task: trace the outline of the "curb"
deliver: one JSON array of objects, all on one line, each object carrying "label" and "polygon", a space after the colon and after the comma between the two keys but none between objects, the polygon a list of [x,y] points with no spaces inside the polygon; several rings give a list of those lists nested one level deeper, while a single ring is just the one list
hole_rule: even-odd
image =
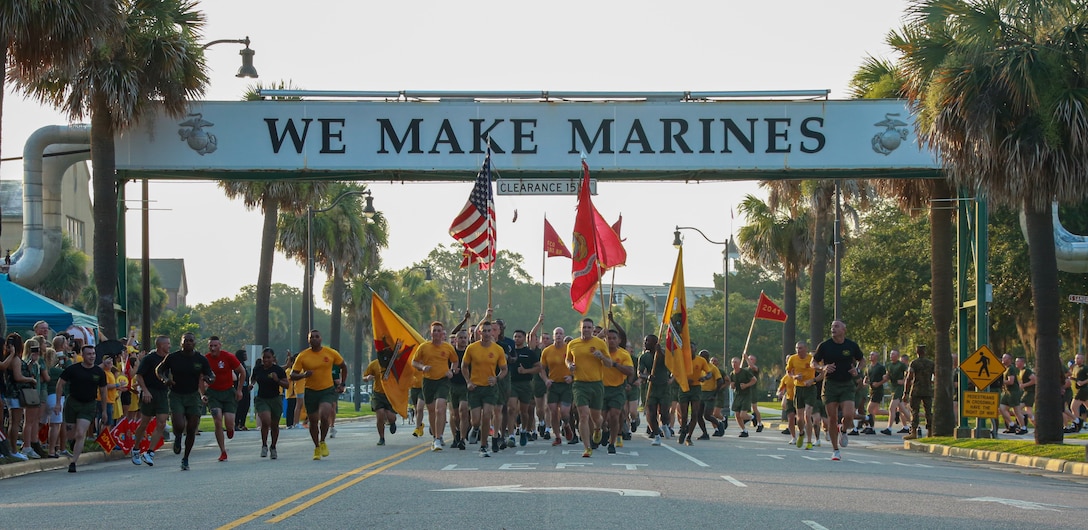
[{"label": "curb", "polygon": [[1066,460],[1042,457],[1037,457],[992,451],[951,447],[946,446],[908,441],[904,441],[904,449],[939,455],[989,462],[1007,464],[1023,467],[1028,467],[1077,476],[1088,477],[1088,463],[1074,462]]},{"label": "curb", "polygon": [[[56,459],[48,458],[0,465],[0,480],[17,477],[34,473],[57,470],[66,470],[70,461],[66,456]],[[120,452],[115,456],[99,451],[82,454],[77,465],[81,466],[91,464],[118,460],[129,457]]]}]

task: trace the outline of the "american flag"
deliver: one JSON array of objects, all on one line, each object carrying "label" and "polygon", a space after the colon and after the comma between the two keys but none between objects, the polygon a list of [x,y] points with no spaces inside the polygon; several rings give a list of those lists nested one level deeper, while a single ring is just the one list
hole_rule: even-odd
[{"label": "american flag", "polygon": [[491,173],[490,150],[489,148],[482,167],[478,175],[471,193],[463,209],[454,220],[449,230],[450,235],[465,246],[466,251],[472,254],[470,262],[479,263],[483,269],[495,261],[496,248],[494,200],[491,183]]}]

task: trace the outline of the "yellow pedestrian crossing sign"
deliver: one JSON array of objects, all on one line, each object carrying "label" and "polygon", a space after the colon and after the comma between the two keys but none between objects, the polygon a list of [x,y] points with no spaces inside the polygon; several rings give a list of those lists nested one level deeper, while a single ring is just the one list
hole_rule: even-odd
[{"label": "yellow pedestrian crossing sign", "polygon": [[987,387],[1002,375],[1005,369],[1000,360],[986,345],[983,345],[960,364],[960,369],[970,380],[976,388],[981,390]]}]

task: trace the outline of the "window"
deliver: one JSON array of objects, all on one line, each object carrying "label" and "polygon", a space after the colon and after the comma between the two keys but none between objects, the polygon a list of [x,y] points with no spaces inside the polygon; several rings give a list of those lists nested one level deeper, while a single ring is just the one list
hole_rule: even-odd
[{"label": "window", "polygon": [[75,248],[86,253],[86,246],[84,226],[84,222],[69,216],[66,218],[67,222],[67,233]]}]

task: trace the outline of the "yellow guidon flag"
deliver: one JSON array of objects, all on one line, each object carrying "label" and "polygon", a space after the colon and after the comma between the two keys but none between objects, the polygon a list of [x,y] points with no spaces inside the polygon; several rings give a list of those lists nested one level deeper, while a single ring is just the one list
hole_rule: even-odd
[{"label": "yellow guidon flag", "polygon": [[688,379],[686,375],[691,373],[692,367],[692,353],[689,332],[689,324],[684,281],[681,247],[678,251],[678,256],[674,273],[664,311],[660,339],[660,343],[665,351],[665,362],[667,367],[674,376],[682,391],[688,392]]},{"label": "yellow guidon flag", "polygon": [[409,390],[418,372],[413,366],[412,359],[418,346],[426,340],[397,314],[376,294],[372,294],[371,312],[373,329],[374,349],[378,361],[383,371],[382,384],[388,401],[398,415],[407,418]]}]

